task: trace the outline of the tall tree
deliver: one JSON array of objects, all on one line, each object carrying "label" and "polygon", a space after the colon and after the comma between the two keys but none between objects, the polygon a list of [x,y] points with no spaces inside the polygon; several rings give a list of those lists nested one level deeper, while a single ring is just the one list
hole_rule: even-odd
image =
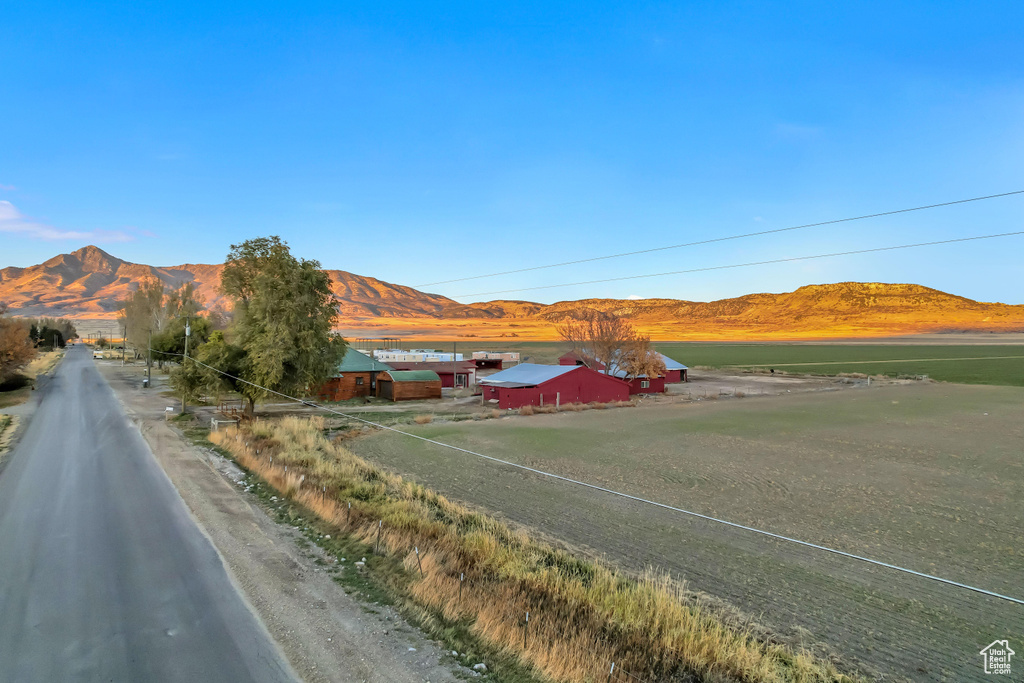
[{"label": "tall tree", "polygon": [[624,372],[627,378],[632,379],[639,377],[657,377],[665,375],[666,367],[663,358],[650,345],[650,338],[637,333],[623,346],[616,362],[617,368]]},{"label": "tall tree", "polygon": [[221,291],[234,301],[231,340],[243,351],[242,378],[256,385],[242,385],[241,392],[249,401],[250,414],[256,402],[268,397],[267,389],[284,393],[305,395],[332,376],[345,351],[345,341],[332,331],[337,315],[337,302],[331,290],[329,277],[315,260],[297,259],[278,236],[254,239],[232,246],[222,273]]},{"label": "tall tree", "polygon": [[135,290],[129,293],[121,302],[121,310],[118,321],[126,333],[126,347],[130,346],[133,350],[136,359],[145,355],[148,349],[151,335],[158,335],[163,329],[166,319],[164,305],[164,284],[157,279],[147,279]]},{"label": "tall tree", "polygon": [[560,336],[583,363],[589,367],[610,374],[621,371],[629,378],[644,376],[653,377],[664,374],[665,366],[661,358],[650,346],[650,339],[640,334],[630,322],[620,316],[591,309],[581,309],[566,317],[556,328]]},{"label": "tall tree", "polygon": [[570,347],[585,365],[609,374],[623,348],[632,340],[636,333],[631,324],[621,317],[592,309],[580,309],[564,319],[556,328],[559,335]]},{"label": "tall tree", "polygon": [[4,382],[15,374],[36,356],[36,352],[33,342],[29,335],[29,325],[22,321],[14,319],[6,315],[7,303],[0,302],[0,383]]},{"label": "tall tree", "polygon": [[153,356],[161,362],[165,361],[180,362],[185,349],[186,326],[189,328],[189,348],[195,350],[209,338],[212,326],[208,319],[201,315],[204,311],[203,300],[195,291],[192,283],[187,283],[167,294],[163,314],[164,321],[162,331],[153,337],[152,348],[158,353]]}]

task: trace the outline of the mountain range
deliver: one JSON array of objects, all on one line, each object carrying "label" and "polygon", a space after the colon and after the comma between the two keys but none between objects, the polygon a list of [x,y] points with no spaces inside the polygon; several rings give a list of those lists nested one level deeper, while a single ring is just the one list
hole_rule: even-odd
[{"label": "mountain range", "polygon": [[[436,338],[486,337],[554,338],[554,324],[581,308],[592,308],[625,316],[656,339],[793,338],[880,336],[934,332],[1024,332],[1024,306],[980,302],[918,285],[852,282],[807,286],[782,294],[761,293],[709,302],[668,299],[590,299],[544,304],[522,301],[500,300],[465,305],[443,296],[344,271],[328,270],[341,315],[340,326],[347,335],[381,336],[385,334]],[[191,281],[208,306],[231,307],[218,291],[222,265],[194,264],[160,267],[127,262],[91,245],[28,268],[0,268],[0,297],[15,315],[107,320],[116,318],[119,300],[146,279],[155,277],[171,289]]]}]

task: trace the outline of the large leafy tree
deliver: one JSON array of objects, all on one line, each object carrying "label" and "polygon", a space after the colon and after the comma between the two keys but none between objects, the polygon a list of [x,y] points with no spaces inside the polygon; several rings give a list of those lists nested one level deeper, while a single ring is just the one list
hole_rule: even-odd
[{"label": "large leafy tree", "polygon": [[229,338],[245,357],[240,364],[241,377],[257,386],[245,384],[237,388],[249,401],[248,411],[252,411],[256,402],[268,398],[267,389],[293,395],[306,395],[333,375],[345,351],[345,341],[332,331],[337,315],[337,302],[331,290],[329,277],[316,260],[297,259],[278,236],[254,239],[232,246],[222,273],[221,292],[233,300],[233,317]]}]

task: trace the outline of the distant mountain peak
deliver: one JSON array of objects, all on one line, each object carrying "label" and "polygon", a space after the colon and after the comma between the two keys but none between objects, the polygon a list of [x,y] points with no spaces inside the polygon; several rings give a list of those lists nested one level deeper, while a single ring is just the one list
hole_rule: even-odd
[{"label": "distant mountain peak", "polygon": [[[586,299],[545,304],[514,300],[461,304],[446,297],[339,270],[327,270],[339,305],[340,327],[372,335],[438,330],[443,334],[518,336],[529,328],[547,339],[553,334],[553,325],[588,308],[629,317],[644,332],[661,339],[694,338],[695,334],[721,339],[766,337],[881,336],[943,331],[1024,331],[1024,306],[978,302],[920,285],[903,283],[854,282],[808,285],[781,294],[755,293],[708,303],[661,298],[637,299]],[[122,299],[147,279],[156,278],[172,289],[190,281],[209,307],[230,305],[219,291],[222,264],[189,264],[171,267],[155,267],[121,260],[92,244],[29,268],[0,268],[0,297],[16,315],[112,319]]]}]

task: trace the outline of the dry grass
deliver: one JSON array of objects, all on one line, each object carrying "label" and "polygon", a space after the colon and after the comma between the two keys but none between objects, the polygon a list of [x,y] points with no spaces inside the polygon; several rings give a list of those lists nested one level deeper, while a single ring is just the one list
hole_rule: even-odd
[{"label": "dry grass", "polygon": [[534,415],[536,411],[533,405],[526,405],[518,408],[519,415],[527,416]]},{"label": "dry grass", "polygon": [[[469,510],[421,486],[379,469],[322,436],[323,420],[292,418],[209,434],[212,441],[231,452],[241,464],[325,520],[371,545],[375,541],[379,520],[383,520],[382,550],[404,560],[408,583],[393,587],[428,619],[468,623],[478,637],[531,665],[538,673],[559,681],[579,682],[604,680],[610,662],[644,679],[681,679],[691,675],[712,681],[799,682],[848,680],[828,663],[757,638],[722,621],[687,598],[681,585],[654,574],[634,579],[537,542],[491,518]],[[529,639],[523,647],[523,616],[530,611]],[[422,577],[411,549],[420,547]],[[351,523],[346,523],[347,502],[352,502]],[[459,599],[460,573],[467,577]]]},{"label": "dry grass", "polygon": [[504,414],[501,410],[497,409],[492,409],[490,412],[490,416],[492,419],[496,419],[501,418]]},{"label": "dry grass", "polygon": [[19,420],[18,416],[0,415],[0,456],[4,455],[8,449],[11,441],[16,430]]},{"label": "dry grass", "polygon": [[59,350],[42,353],[39,353],[35,359],[30,362],[25,371],[29,377],[33,377],[50,372],[57,364],[63,356],[64,352]]},{"label": "dry grass", "polygon": [[433,415],[427,414],[422,414],[414,417],[414,422],[421,425],[428,424],[433,421]]}]

